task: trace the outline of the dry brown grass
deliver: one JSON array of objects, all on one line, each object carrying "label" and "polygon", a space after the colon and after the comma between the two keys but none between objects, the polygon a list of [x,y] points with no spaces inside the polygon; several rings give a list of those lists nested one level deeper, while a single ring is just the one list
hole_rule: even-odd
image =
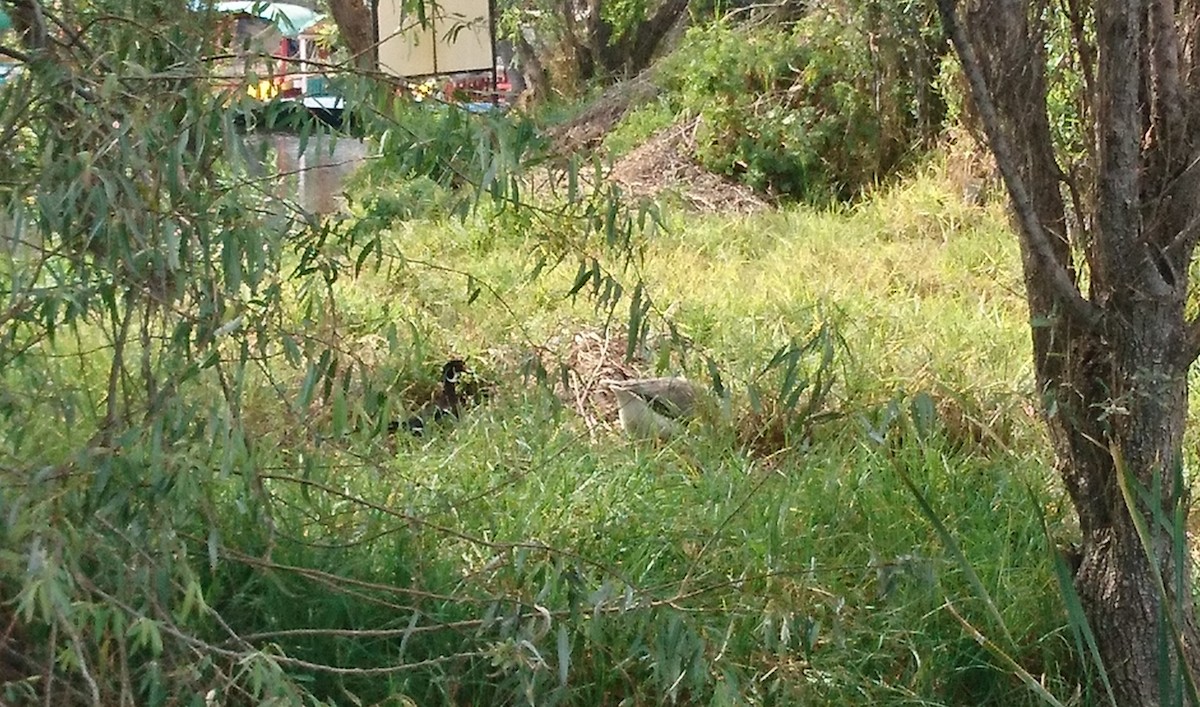
[{"label": "dry brown grass", "polygon": [[627,338],[622,334],[607,333],[599,329],[590,328],[561,335],[560,344],[564,347],[560,367],[560,374],[554,382],[554,392],[563,404],[581,417],[592,436],[612,426],[617,418],[617,403],[614,395],[599,382],[603,380],[632,378],[640,375],[636,367],[626,360]]},{"label": "dry brown grass", "polygon": [[692,209],[706,213],[754,213],[771,208],[771,203],[750,188],[704,169],[695,159],[698,118],[677,123],[661,131],[619,160],[614,167],[610,178],[635,197],[655,199],[673,193]]}]

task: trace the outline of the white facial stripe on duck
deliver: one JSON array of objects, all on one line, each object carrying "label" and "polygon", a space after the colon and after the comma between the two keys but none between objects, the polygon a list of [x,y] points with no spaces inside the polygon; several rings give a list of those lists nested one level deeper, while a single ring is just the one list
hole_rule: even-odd
[{"label": "white facial stripe on duck", "polygon": [[448,418],[457,419],[459,410],[463,401],[456,388],[463,375],[470,372],[463,360],[453,358],[442,367],[442,386],[436,391],[431,400],[421,407],[419,411],[405,421],[404,426],[415,436],[422,436],[428,422],[439,422]]}]

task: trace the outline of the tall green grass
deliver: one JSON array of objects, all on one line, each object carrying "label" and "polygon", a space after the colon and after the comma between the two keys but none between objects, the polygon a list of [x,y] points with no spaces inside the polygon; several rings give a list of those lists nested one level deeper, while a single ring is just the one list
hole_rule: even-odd
[{"label": "tall green grass", "polygon": [[[536,704],[698,703],[735,704],[1037,704],[1037,697],[989,655],[942,605],[951,596],[955,610],[986,631],[1001,630],[917,506],[904,478],[932,503],[988,591],[1014,642],[1010,655],[1056,695],[1071,695],[1079,678],[1043,527],[1029,499],[1044,507],[1053,533],[1069,533],[1062,495],[1048,474],[1048,452],[1032,414],[1028,348],[1016,250],[1000,209],[967,208],[930,174],[852,210],[816,212],[797,208],[748,218],[671,215],[626,279],[637,280],[691,344],[684,354],[659,359],[703,381],[709,358],[731,386],[736,414],[748,410],[746,390],[778,348],[826,323],[842,336],[828,421],[765,457],[741,452],[726,434],[703,430],[665,446],[637,445],[608,430],[593,439],[579,419],[519,369],[535,346],[550,364],[580,328],[624,325],[583,297],[563,298],[575,274],[568,266],[530,279],[528,253],[536,236],[483,224],[397,223],[386,239],[384,269],[337,285],[338,321],[324,324],[364,354],[383,330],[401,344],[368,357],[384,379],[426,375],[449,355],[467,355],[497,386],[491,401],[422,439],[348,441],[298,459],[278,445],[278,468],[265,482],[279,504],[273,561],[355,578],[370,589],[329,586],[300,574],[270,573],[235,591],[218,582],[208,601],[250,633],[338,626],[346,636],[312,636],[280,647],[311,662],[364,667],[428,660],[426,667],[380,676],[313,672],[319,695],[405,693],[421,704],[531,701]],[[262,410],[264,440],[287,438],[279,419]],[[467,275],[491,289],[472,298]]]},{"label": "tall green grass", "polygon": [[[178,577],[147,577],[153,596],[191,607],[176,620],[210,645],[239,656],[164,667],[162,675],[209,684],[226,703],[294,701],[302,691],[328,702],[374,704],[405,697],[419,704],[1039,704],[1010,666],[997,661],[944,605],[993,638],[1008,632],[1007,655],[1055,696],[1070,696],[1082,677],[1041,518],[1054,536],[1071,534],[1063,494],[1049,473],[1048,450],[1032,413],[1028,345],[1015,246],[1000,210],[964,207],[931,172],[853,209],[820,212],[797,208],[745,218],[669,214],[628,269],[612,268],[629,292],[642,281],[655,334],[675,326],[679,341],[653,335],[645,373],[682,372],[704,382],[713,366],[729,389],[735,421],[748,415],[751,384],[768,394],[780,385],[779,370],[763,371],[779,350],[825,329],[838,335],[822,421],[767,448],[743,449],[730,429],[700,425],[671,444],[633,444],[612,428],[594,432],[525,370],[535,352],[551,375],[578,330],[625,327],[622,307],[613,315],[586,296],[566,297],[577,274],[573,261],[532,278],[530,251],[545,245],[546,232],[498,227],[504,220],[395,222],[382,234],[380,267],[293,296],[290,327],[343,352],[335,386],[287,365],[243,373],[245,438],[230,435],[218,395],[193,401],[211,412],[209,427],[164,450],[154,446],[162,430],[131,440],[112,472],[138,494],[139,463],[169,463],[174,484],[140,512],[171,515],[170,533],[144,552],[187,558]],[[494,387],[490,400],[421,438],[373,435],[383,418],[402,415],[431,387],[442,360],[464,355]],[[103,371],[82,354],[45,369],[42,386],[102,385]],[[920,493],[975,570],[975,580],[947,550],[907,484]],[[134,657],[158,657],[150,627],[140,627]],[[37,449],[51,449],[71,432],[48,425]],[[20,599],[33,607],[47,592],[35,588]],[[994,610],[977,597],[978,585],[994,600]],[[317,297],[333,307],[304,306]]]}]

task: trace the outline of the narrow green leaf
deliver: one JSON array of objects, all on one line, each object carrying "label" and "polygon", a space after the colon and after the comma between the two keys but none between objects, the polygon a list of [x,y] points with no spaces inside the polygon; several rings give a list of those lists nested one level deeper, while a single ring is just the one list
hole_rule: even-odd
[{"label": "narrow green leaf", "polygon": [[604,230],[606,242],[609,246],[615,245],[617,241],[617,221],[620,208],[620,202],[611,199],[605,214],[604,226]]},{"label": "narrow green leaf", "polygon": [[319,365],[315,363],[309,366],[302,384],[298,400],[298,408],[301,410],[307,409],[312,402],[316,385],[321,377],[321,370]]},{"label": "narrow green leaf", "polygon": [[725,397],[726,390],[718,367],[715,361],[710,357],[705,356],[706,365],[714,393],[721,398]]},{"label": "narrow green leaf", "polygon": [[565,298],[570,298],[577,294],[592,278],[592,271],[586,260],[581,260],[579,266],[574,283]]},{"label": "narrow green leaf", "polygon": [[931,505],[901,466],[896,465],[895,470],[904,485],[909,489],[917,503],[921,513],[934,528],[942,543],[966,576],[977,597],[981,599],[1010,647],[1016,647],[1016,643],[1012,637],[1003,618],[981,579],[965,556],[957,542],[936,513]]},{"label": "narrow green leaf", "polygon": [[[1154,589],[1157,593],[1170,631],[1170,636],[1178,658],[1184,659],[1188,654],[1183,643],[1182,631],[1170,606],[1170,596],[1167,592],[1158,562],[1158,556],[1154,550],[1155,544],[1152,538],[1144,516],[1138,511],[1131,486],[1136,480],[1132,479],[1120,451],[1114,443],[1110,443],[1110,450],[1117,473],[1118,485],[1152,575]],[[1179,671],[1183,678],[1191,704],[1200,706],[1200,700],[1195,679],[1190,670],[1184,668]],[[1156,517],[1163,515],[1156,497],[1147,504]],[[1178,597],[1177,601],[1184,601],[1185,597]]]},{"label": "narrow green leaf", "polygon": [[241,244],[237,233],[232,230],[227,230],[223,233],[221,255],[225,281],[225,288],[227,292],[235,292],[240,289],[242,281],[241,260]]},{"label": "narrow green leaf", "polygon": [[747,391],[750,406],[753,413],[760,416],[763,412],[763,407],[761,393],[757,385],[752,383],[748,386]]},{"label": "narrow green leaf", "polygon": [[528,277],[528,281],[531,282],[535,281],[540,275],[548,264],[548,260],[544,254],[539,254]]},{"label": "narrow green leaf", "polygon": [[285,334],[282,338],[282,343],[284,350],[285,356],[289,364],[294,366],[299,364],[302,358],[302,353],[293,336]]},{"label": "narrow green leaf", "polygon": [[[1087,655],[1100,678],[1112,707],[1118,707],[1109,676],[1101,658],[1095,636],[1088,621],[1079,596],[1074,586],[1070,571],[1060,555],[1055,551],[1052,537],[1042,509],[1031,489],[1027,485],[1026,493],[1039,519],[1055,571],[1061,596],[1067,612],[1069,623],[1076,638],[1077,646],[1080,655]],[[1086,643],[1086,649],[1079,643]]]},{"label": "narrow green leaf", "polygon": [[210,566],[210,570],[215,570],[219,560],[220,540],[219,530],[215,526],[210,529],[207,539],[207,550]]},{"label": "narrow green leaf", "polygon": [[567,687],[570,667],[570,644],[568,631],[565,622],[559,622],[557,636],[558,672],[560,683],[563,687]]},{"label": "narrow green leaf", "polygon": [[925,391],[920,391],[914,397],[910,405],[914,426],[919,437],[926,439],[933,429],[937,419],[936,405],[931,395]]},{"label": "narrow green leaf", "polygon": [[629,361],[633,359],[637,349],[637,345],[640,340],[644,322],[645,309],[643,305],[644,287],[640,280],[636,285],[630,301],[629,317],[626,340],[625,360]]},{"label": "narrow green leaf", "polygon": [[1064,707],[1063,703],[1056,698],[1034,677],[1007,653],[962,617],[951,602],[947,599],[945,606],[952,615],[972,637],[1005,667],[1019,677],[1024,684],[1042,700],[1053,707]]},{"label": "narrow green leaf", "polygon": [[362,247],[355,261],[355,276],[360,275],[363,269],[363,265],[369,256],[373,253],[378,253],[377,257],[382,257],[382,252],[380,248],[381,245],[379,237],[375,237]]}]

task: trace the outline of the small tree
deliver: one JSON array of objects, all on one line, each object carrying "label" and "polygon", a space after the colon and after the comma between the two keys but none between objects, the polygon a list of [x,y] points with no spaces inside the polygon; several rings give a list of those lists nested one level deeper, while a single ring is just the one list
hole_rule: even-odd
[{"label": "small tree", "polygon": [[[1062,6],[1014,0],[938,0],[942,17],[968,79],[969,88],[1014,207],[1022,251],[1036,374],[1059,471],[1077,512],[1082,537],[1081,558],[1074,580],[1118,705],[1161,705],[1189,674],[1200,675],[1200,641],[1192,612],[1190,573],[1179,527],[1188,502],[1182,478],[1182,447],[1188,400],[1187,371],[1200,352],[1200,321],[1187,315],[1189,268],[1200,231],[1200,80],[1199,4],[1190,0],[1065,1]],[[1081,154],[1069,159],[1052,136],[1048,85],[1064,68],[1079,74],[1072,111],[1083,133]],[[1046,47],[1065,49],[1051,68]]]}]

